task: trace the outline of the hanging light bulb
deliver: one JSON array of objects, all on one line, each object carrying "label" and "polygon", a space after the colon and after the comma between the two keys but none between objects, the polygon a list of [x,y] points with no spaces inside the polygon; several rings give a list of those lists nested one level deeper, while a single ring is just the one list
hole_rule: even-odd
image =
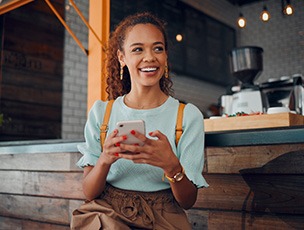
[{"label": "hanging light bulb", "polygon": [[263,10],[260,15],[260,19],[265,22],[269,21],[270,17],[270,13],[269,13],[267,8],[264,4]]},{"label": "hanging light bulb", "polygon": [[176,37],[176,41],[181,42],[183,40],[183,36],[181,34],[177,34]]},{"label": "hanging light bulb", "polygon": [[294,10],[293,9],[292,4],[291,6],[290,0],[287,0],[287,4],[284,9],[284,13],[287,15],[292,15]]},{"label": "hanging light bulb", "polygon": [[239,27],[242,28],[244,28],[246,25],[246,19],[244,17],[242,13],[240,13],[239,17],[237,22]]}]

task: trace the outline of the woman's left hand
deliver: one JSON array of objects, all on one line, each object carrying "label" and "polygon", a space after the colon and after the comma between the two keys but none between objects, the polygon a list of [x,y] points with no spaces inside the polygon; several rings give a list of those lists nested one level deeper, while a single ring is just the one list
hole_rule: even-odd
[{"label": "woman's left hand", "polygon": [[157,130],[149,133],[149,136],[158,138],[156,140],[148,138],[144,135],[138,132],[132,131],[132,135],[144,142],[144,146],[139,146],[123,144],[119,145],[121,149],[126,150],[131,153],[126,154],[122,153],[119,154],[119,157],[131,160],[135,163],[143,163],[148,164],[162,168],[165,172],[169,172],[174,169],[172,168],[180,165],[178,158],[175,155],[167,138],[164,134]]}]

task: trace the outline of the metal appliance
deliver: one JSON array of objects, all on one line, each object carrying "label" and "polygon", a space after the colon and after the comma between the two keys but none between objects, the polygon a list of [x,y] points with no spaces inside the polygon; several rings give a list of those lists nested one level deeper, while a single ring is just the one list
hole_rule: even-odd
[{"label": "metal appliance", "polygon": [[239,87],[232,87],[233,95],[222,95],[221,101],[222,113],[225,113],[229,115],[239,113],[237,112],[252,113],[262,113],[267,111],[268,105],[266,97],[260,89],[258,85],[254,84],[254,82],[260,75],[263,69],[263,56],[262,58],[263,49],[259,47],[251,46],[246,46],[233,49],[229,54],[230,63],[231,71],[232,75],[238,79],[241,83]]},{"label": "metal appliance", "polygon": [[298,114],[304,115],[304,80],[302,74],[295,74],[290,77],[286,76],[276,79],[270,79],[266,82],[260,84],[259,86],[261,90],[266,96],[268,101],[269,107],[285,107]]}]

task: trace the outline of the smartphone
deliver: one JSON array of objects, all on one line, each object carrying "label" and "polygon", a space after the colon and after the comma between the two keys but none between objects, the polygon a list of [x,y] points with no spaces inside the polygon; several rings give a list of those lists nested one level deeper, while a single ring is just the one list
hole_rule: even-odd
[{"label": "smartphone", "polygon": [[143,120],[132,120],[130,121],[123,121],[117,122],[116,127],[117,131],[118,129],[118,134],[119,136],[126,135],[127,137],[128,138],[121,143],[126,144],[137,144],[141,146],[145,145],[144,144],[144,142],[143,142],[130,133],[133,129],[134,130],[137,132],[139,132],[145,135],[145,124]]}]

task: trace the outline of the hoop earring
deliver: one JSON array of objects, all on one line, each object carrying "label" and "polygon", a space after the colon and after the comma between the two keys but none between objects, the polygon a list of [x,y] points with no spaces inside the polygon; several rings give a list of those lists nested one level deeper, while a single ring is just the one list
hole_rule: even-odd
[{"label": "hoop earring", "polygon": [[121,65],[120,68],[120,80],[123,80],[123,70],[124,66]]},{"label": "hoop earring", "polygon": [[168,67],[166,64],[165,69],[165,78],[169,78]]}]

